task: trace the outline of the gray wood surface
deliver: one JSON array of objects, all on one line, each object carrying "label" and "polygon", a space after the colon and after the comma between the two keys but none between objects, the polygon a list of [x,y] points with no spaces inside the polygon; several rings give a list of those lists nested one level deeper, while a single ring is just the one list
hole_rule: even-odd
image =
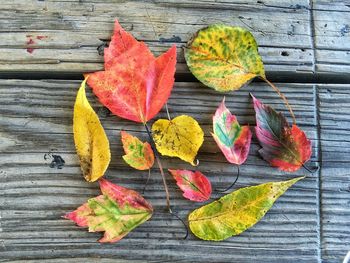
[{"label": "gray wood surface", "polygon": [[316,72],[332,72],[338,74],[344,73],[349,79],[350,65],[350,1],[324,0],[313,0],[314,37],[316,68]]},{"label": "gray wood surface", "polygon": [[[177,1],[171,0],[138,1],[72,0],[14,0],[0,2],[0,262],[199,262],[341,262],[350,247],[350,118],[350,73],[350,5],[349,1],[303,0],[287,1],[279,0],[263,1],[223,0]],[[210,178],[214,187],[226,187],[234,178],[237,169],[226,162],[210,135],[211,117],[223,96],[193,80],[185,64],[181,48],[196,30],[211,23],[220,22],[247,27],[256,37],[269,76],[280,83],[276,83],[292,104],[298,123],[312,140],[313,155],[308,165],[311,169],[320,166],[320,170],[312,175],[303,169],[291,174],[282,173],[271,167],[258,156],[259,145],[254,137],[248,160],[241,168],[241,176],[235,188],[307,175],[306,179],[299,182],[277,201],[261,222],[246,232],[222,242],[204,242],[191,235],[183,241],[184,230],[181,224],[163,212],[165,201],[160,175],[155,167],[148,187],[144,195],[154,206],[156,212],[151,220],[138,228],[117,244],[98,244],[100,233],[89,233],[60,217],[99,193],[97,183],[86,183],[82,177],[72,138],[72,124],[73,106],[79,84],[80,73],[102,69],[101,47],[108,42],[112,31],[114,18],[118,18],[123,26],[140,40],[144,40],[157,55],[174,43],[178,46],[177,81],[168,105],[172,117],[187,113],[196,118],[205,131],[205,142],[198,155],[200,162],[198,168]],[[89,91],[88,97],[99,116],[111,142],[112,161],[106,176],[111,181],[140,191],[143,187],[148,173],[130,169],[121,158],[120,130],[126,130],[146,140],[147,136],[142,126],[111,115]],[[289,116],[282,102],[268,86],[262,83],[254,82],[240,90],[226,95],[227,106],[237,115],[240,122],[254,125],[254,115],[249,92]],[[168,180],[173,208],[182,218],[199,205],[184,199],[169,175]],[[194,168],[178,159],[163,157],[164,168]],[[167,117],[163,110],[158,117]]]},{"label": "gray wood surface", "polygon": [[[318,175],[311,175],[287,192],[259,224],[241,235],[223,242],[203,242],[191,235],[187,240],[182,240],[184,233],[182,224],[162,213],[165,204],[163,188],[157,169],[153,169],[151,181],[144,196],[155,206],[156,212],[151,220],[140,227],[117,244],[97,244],[100,233],[90,233],[75,226],[72,222],[59,217],[98,193],[97,184],[86,183],[82,178],[73,143],[71,122],[73,105],[79,81],[44,80],[40,81],[3,80],[0,85],[1,103],[1,130],[2,146],[0,158],[2,175],[0,181],[1,197],[1,236],[3,244],[2,256],[6,259],[31,259],[77,257],[96,257],[107,258],[164,260],[175,261],[241,261],[278,262],[282,259],[290,262],[293,255],[300,255],[299,260],[306,262],[317,261],[319,251],[318,222]],[[200,163],[198,168],[209,177],[215,187],[226,187],[234,178],[236,168],[227,163],[210,136],[211,116],[223,96],[197,83],[179,83],[175,85],[169,104],[171,116],[187,113],[196,118],[205,130],[206,140],[198,156]],[[123,163],[119,130],[125,129],[146,140],[146,135],[143,126],[117,118],[103,111],[93,96],[89,96],[100,116],[111,142],[112,162],[106,176],[112,181],[137,190],[142,190],[147,173],[133,170]],[[317,129],[315,115],[314,85],[294,84],[282,84],[281,88],[295,108],[299,123],[307,132],[313,143],[313,155],[310,167],[317,165]],[[287,114],[276,94],[264,84],[255,83],[226,97],[227,105],[235,112],[242,123],[254,123],[253,111],[248,92],[253,92],[256,96]],[[248,160],[241,168],[241,176],[236,188],[276,180],[283,180],[308,173],[302,170],[292,174],[285,174],[269,167],[257,154],[258,146],[255,139]],[[182,218],[199,205],[183,199],[174,182],[169,179],[173,207]],[[178,159],[163,158],[164,168],[193,168]],[[65,165],[60,169],[50,167],[52,159],[43,157],[50,152],[64,159]]]},{"label": "gray wood surface", "polygon": [[[5,72],[79,72],[94,71],[102,69],[102,57],[96,51],[97,47],[109,40],[112,33],[114,18],[118,18],[122,26],[137,38],[146,42],[155,53],[162,52],[175,42],[178,47],[183,46],[197,30],[211,23],[226,23],[244,27],[252,31],[258,42],[268,72],[290,75],[297,72],[306,74],[312,72],[314,56],[312,49],[310,18],[310,12],[304,7],[309,5],[307,0],[288,1],[280,0],[274,0],[267,4],[261,1],[217,1],[128,1],[103,1],[89,0],[79,1],[75,0],[61,1],[14,0],[0,4],[0,52],[2,56],[0,62],[0,71]],[[182,72],[187,73],[189,69],[185,66],[182,50],[178,48],[178,73]]]},{"label": "gray wood surface", "polygon": [[343,257],[346,250],[350,250],[350,164],[349,160],[350,154],[350,137],[349,133],[350,125],[349,111],[350,107],[350,85],[319,85],[319,92],[321,135],[322,158],[321,183],[322,193],[322,255],[326,262],[339,262],[339,258]]}]

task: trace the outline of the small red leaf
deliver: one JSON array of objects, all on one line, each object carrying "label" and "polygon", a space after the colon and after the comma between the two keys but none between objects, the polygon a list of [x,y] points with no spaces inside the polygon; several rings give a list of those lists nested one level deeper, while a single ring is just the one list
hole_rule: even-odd
[{"label": "small red leaf", "polygon": [[192,201],[200,202],[207,201],[210,197],[212,190],[211,184],[207,177],[198,171],[193,172],[188,170],[173,170],[169,169],[168,171],[172,174],[177,183],[179,187],[183,192],[183,196],[188,199]]},{"label": "small red leaf", "polygon": [[144,43],[136,40],[119,25],[118,21],[115,21],[115,29],[110,46],[104,50],[105,70],[89,74],[88,84],[99,99],[112,113],[120,117],[137,122],[144,123],[153,118],[161,109],[169,97],[174,83],[174,79],[176,60],[176,45],[172,46],[168,51],[156,58]]},{"label": "small red leaf", "polygon": [[259,151],[260,155],[273,166],[277,167],[281,170],[291,172],[298,170],[306,162],[310,159],[312,151],[311,142],[302,130],[294,124],[290,127],[286,119],[281,113],[277,113],[273,108],[262,103],[252,95],[256,114],[256,126],[255,128],[257,137],[262,148]]}]

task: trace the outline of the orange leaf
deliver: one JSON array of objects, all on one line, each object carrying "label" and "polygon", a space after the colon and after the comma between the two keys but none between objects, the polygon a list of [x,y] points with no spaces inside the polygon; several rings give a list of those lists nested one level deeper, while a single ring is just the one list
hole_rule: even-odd
[{"label": "orange leaf", "polygon": [[111,112],[120,117],[137,122],[145,123],[156,115],[164,105],[170,95],[174,83],[174,79],[176,60],[176,45],[172,46],[168,51],[156,58],[144,43],[138,41],[131,35],[124,30],[116,20],[115,27],[111,42],[109,47],[105,49],[105,71],[101,71],[89,74],[88,84],[99,99]]},{"label": "orange leaf", "polygon": [[124,150],[125,154],[123,157],[124,161],[134,168],[138,170],[145,170],[149,169],[153,166],[154,162],[154,156],[153,151],[150,144],[147,142],[144,143],[137,138],[124,131],[121,131],[121,137]]}]

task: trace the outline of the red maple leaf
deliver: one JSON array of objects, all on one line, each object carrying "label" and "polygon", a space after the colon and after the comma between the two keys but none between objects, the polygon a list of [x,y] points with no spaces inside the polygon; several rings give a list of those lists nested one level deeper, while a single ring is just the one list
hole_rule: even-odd
[{"label": "red maple leaf", "polygon": [[114,34],[108,48],[104,50],[105,71],[100,71],[90,74],[87,82],[101,102],[105,106],[113,113],[122,118],[144,123],[153,118],[161,109],[169,97],[174,83],[174,79],[176,60],[176,45],[172,46],[168,51],[156,58],[150,51],[145,43],[137,41],[133,36],[125,31],[116,20],[115,23]]}]

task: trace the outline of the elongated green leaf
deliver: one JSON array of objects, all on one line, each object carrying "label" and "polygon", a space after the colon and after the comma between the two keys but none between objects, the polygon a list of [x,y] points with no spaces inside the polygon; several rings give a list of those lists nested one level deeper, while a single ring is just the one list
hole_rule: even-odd
[{"label": "elongated green leaf", "polygon": [[252,34],[243,28],[230,26],[221,24],[214,24],[198,31],[194,39],[189,42],[185,51],[185,58],[188,66],[193,75],[204,84],[218,91],[224,92],[238,89],[247,82],[257,76],[265,77],[265,73],[263,63],[258,51],[258,46]]},{"label": "elongated green leaf", "polygon": [[224,196],[218,200],[195,210],[189,215],[189,226],[192,232],[200,239],[218,241],[226,239],[232,236],[237,235],[255,225],[266,213],[272,206],[277,199],[290,187],[295,183],[305,177],[299,177],[291,180],[279,182],[271,182],[255,186],[242,188],[229,194]]}]

